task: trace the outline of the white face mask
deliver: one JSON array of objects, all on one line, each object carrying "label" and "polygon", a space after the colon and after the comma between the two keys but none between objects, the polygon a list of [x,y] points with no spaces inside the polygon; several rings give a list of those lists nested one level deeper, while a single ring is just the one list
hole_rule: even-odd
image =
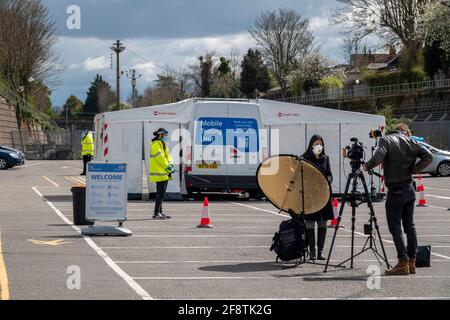
[{"label": "white face mask", "polygon": [[314,154],[318,156],[322,154],[323,150],[324,149],[322,145],[317,145],[313,147],[313,150]]}]

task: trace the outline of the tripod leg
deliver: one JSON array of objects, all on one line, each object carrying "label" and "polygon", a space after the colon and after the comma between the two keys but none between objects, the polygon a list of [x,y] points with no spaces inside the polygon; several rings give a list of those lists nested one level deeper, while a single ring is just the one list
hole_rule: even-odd
[{"label": "tripod leg", "polygon": [[331,259],[332,253],[336,239],[339,228],[341,223],[344,210],[348,195],[348,191],[349,191],[352,178],[352,174],[350,174],[345,190],[344,197],[343,197],[341,206],[339,214],[337,221],[337,226],[336,224],[335,230],[330,248],[324,272],[325,273],[327,272]]},{"label": "tripod leg", "polygon": [[[375,210],[374,210],[372,201],[369,195],[368,200],[368,205],[370,210],[371,218],[375,226],[380,242],[380,244],[382,249],[383,255],[384,260],[387,266],[387,268],[390,268],[390,266],[385,249],[381,235],[380,230],[378,223],[378,221],[375,215]],[[368,189],[365,178],[363,173],[361,171],[360,177],[363,183],[363,184],[366,194],[368,194]]]},{"label": "tripod leg", "polygon": [[351,269],[355,268],[354,267],[354,251],[355,237],[356,225],[355,227],[356,219],[356,210],[355,206],[352,206],[352,226],[351,245]]}]

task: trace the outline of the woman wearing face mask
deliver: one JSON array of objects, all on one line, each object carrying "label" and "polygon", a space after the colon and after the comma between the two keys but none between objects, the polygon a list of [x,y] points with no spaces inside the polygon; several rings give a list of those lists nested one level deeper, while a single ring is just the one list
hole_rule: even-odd
[{"label": "woman wearing face mask", "polygon": [[150,155],[150,181],[157,184],[157,189],[154,214],[153,219],[163,220],[170,219],[170,217],[163,214],[162,205],[167,189],[169,181],[172,180],[172,176],[175,171],[173,161],[167,145],[168,141],[168,131],[163,128],[153,133],[155,137],[152,141]]},{"label": "woman wearing face mask", "polygon": [[[324,248],[327,232],[327,221],[332,220],[334,216],[331,197],[329,203],[324,209],[314,214],[305,216],[305,219],[307,231],[308,244],[310,252],[310,260],[326,260],[324,254]],[[309,144],[308,148],[303,157],[318,167],[325,175],[331,184],[333,180],[333,176],[331,170],[329,157],[326,155],[324,141],[322,137],[318,135],[314,135]],[[317,245],[318,249],[316,258],[315,224],[317,223],[318,227]]]}]

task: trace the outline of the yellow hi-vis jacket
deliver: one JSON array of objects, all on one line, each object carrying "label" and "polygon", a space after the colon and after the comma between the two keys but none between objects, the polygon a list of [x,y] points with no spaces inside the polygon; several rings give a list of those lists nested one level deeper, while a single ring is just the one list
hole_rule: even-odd
[{"label": "yellow hi-vis jacket", "polygon": [[155,183],[160,182],[167,181],[171,180],[171,178],[166,170],[173,161],[167,146],[164,145],[162,141],[158,140],[152,142],[151,146],[150,157],[150,182]]},{"label": "yellow hi-vis jacket", "polygon": [[95,147],[94,146],[94,141],[93,137],[91,133],[89,133],[83,138],[81,142],[82,146],[82,156],[84,156],[89,155],[94,156]]}]

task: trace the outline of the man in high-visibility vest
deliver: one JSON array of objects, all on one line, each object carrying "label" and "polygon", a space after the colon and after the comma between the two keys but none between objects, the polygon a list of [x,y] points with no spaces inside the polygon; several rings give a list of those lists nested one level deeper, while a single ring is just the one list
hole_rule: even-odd
[{"label": "man in high-visibility vest", "polygon": [[152,219],[164,220],[172,218],[163,214],[162,205],[167,189],[169,181],[172,180],[172,176],[175,172],[173,161],[167,145],[168,141],[168,131],[162,128],[153,133],[155,137],[152,141],[150,152],[150,182],[156,183],[157,189],[154,214]]},{"label": "man in high-visibility vest", "polygon": [[87,164],[93,159],[95,150],[94,139],[92,133],[88,131],[82,135],[81,143],[82,147],[83,167],[83,171],[82,176],[86,175]]}]

